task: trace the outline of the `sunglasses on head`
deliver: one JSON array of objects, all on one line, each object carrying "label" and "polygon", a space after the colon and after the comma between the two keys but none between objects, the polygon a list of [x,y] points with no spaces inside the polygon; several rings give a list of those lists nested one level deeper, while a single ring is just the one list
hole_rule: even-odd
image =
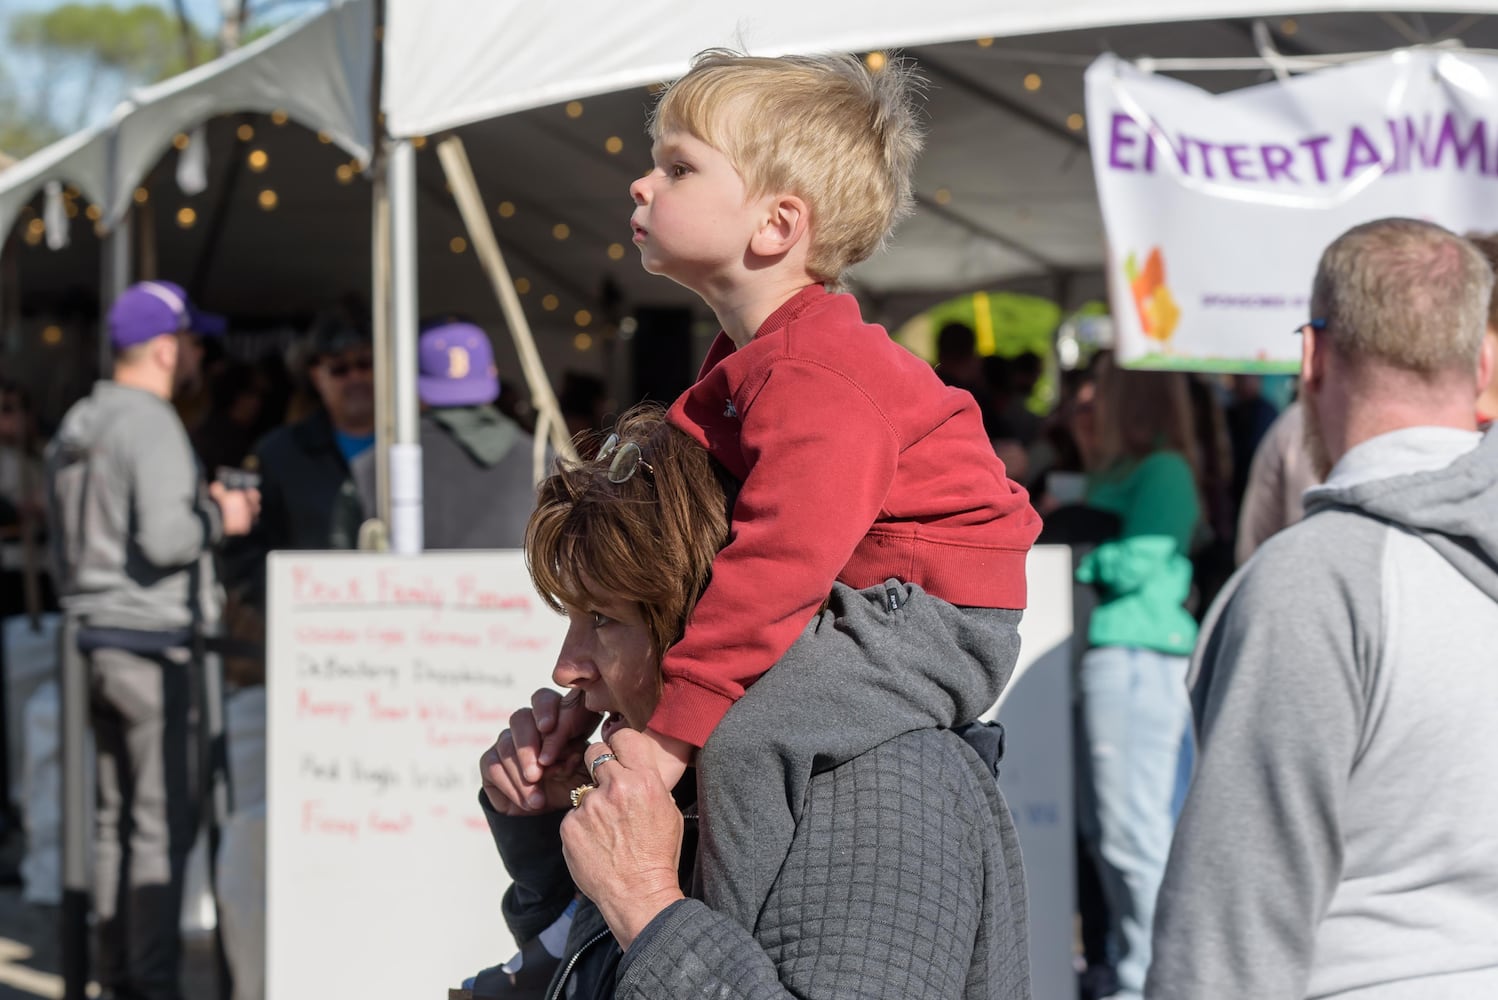
[{"label": "sunglasses on head", "polygon": [[343,378],[355,371],[362,373],[370,373],[373,368],[372,358],[362,357],[353,359],[343,359],[325,362],[323,367],[327,374],[335,378]]},{"label": "sunglasses on head", "polygon": [[640,447],[633,442],[621,442],[619,436],[611,433],[607,438],[595,459],[601,462],[613,456],[606,473],[607,480],[614,484],[622,484],[632,478],[641,466],[654,478],[654,468],[644,461]]}]

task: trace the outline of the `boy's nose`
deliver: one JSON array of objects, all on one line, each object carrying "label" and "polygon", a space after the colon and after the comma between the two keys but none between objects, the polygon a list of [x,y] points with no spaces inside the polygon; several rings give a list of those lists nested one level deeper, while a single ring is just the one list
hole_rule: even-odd
[{"label": "boy's nose", "polygon": [[629,189],[631,197],[636,205],[642,205],[646,204],[647,198],[647,191],[646,182],[650,175],[646,174],[632,182]]}]

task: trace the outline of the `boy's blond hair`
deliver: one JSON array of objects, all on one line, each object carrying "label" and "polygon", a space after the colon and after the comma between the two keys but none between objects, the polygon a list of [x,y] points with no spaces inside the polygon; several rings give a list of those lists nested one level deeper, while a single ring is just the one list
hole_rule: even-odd
[{"label": "boy's blond hair", "polygon": [[876,72],[849,55],[751,57],[722,48],[698,53],[689,72],[664,92],[649,123],[653,141],[672,131],[685,131],[724,154],[742,176],[750,197],[782,192],[805,199],[811,214],[807,271],[818,280],[835,283],[846,269],[873,254],[914,204],[911,175],[924,139],[913,102],[920,81],[907,61],[884,55]]}]

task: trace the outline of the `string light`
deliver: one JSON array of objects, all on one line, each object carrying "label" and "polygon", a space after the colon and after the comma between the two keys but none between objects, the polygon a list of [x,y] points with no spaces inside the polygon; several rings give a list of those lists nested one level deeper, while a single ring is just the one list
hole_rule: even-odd
[{"label": "string light", "polygon": [[255,132],[253,126],[248,123],[244,123],[239,125],[236,131],[237,138],[243,142],[249,142],[254,138]]},{"label": "string light", "polygon": [[578,327],[586,327],[590,325],[592,321],[592,315],[587,309],[577,311],[574,315],[574,321]]},{"label": "string light", "polygon": [[548,294],[542,298],[542,307],[546,312],[555,311],[559,306],[559,300],[557,296],[553,294]]},{"label": "string light", "polygon": [[455,254],[460,254],[466,251],[467,247],[467,242],[465,238],[461,236],[455,236],[450,240],[449,245],[450,251]]},{"label": "string light", "polygon": [[570,235],[570,227],[565,223],[557,223],[552,230],[552,234],[557,241],[564,241],[568,239]]},{"label": "string light", "polygon": [[42,331],[41,338],[45,344],[54,346],[60,344],[63,339],[63,331],[61,327],[55,324],[46,326]]},{"label": "string light", "polygon": [[991,48],[994,43],[994,38],[990,37],[983,37],[976,40],[976,44],[981,48]]},{"label": "string light", "polygon": [[1042,83],[1042,79],[1040,75],[1032,72],[1026,75],[1023,79],[1023,85],[1026,90],[1033,92],[1041,89]]},{"label": "string light", "polygon": [[502,201],[497,208],[497,212],[500,217],[507,219],[513,217],[516,211],[516,207],[513,202],[507,201]]},{"label": "string light", "polygon": [[102,216],[102,212],[98,205],[91,204],[86,207],[85,212],[86,217],[90,220],[96,222],[100,221]]},{"label": "string light", "polygon": [[133,199],[136,204],[141,205],[148,203],[150,195],[148,189],[143,186],[136,188],[133,193]]},{"label": "string light", "polygon": [[330,144],[332,141],[331,137],[326,131],[318,131],[316,135],[318,142],[324,144]]},{"label": "string light", "polygon": [[250,169],[254,172],[259,173],[263,172],[267,169],[269,160],[268,155],[264,150],[257,149],[250,152],[247,158],[247,162]]},{"label": "string light", "polygon": [[355,171],[349,163],[344,163],[337,166],[335,172],[338,182],[345,185],[352,182]]},{"label": "string light", "polygon": [[288,123],[289,117],[286,111],[282,109],[276,109],[271,113],[270,118],[273,124],[277,126],[283,126]]},{"label": "string light", "polygon": [[607,256],[612,260],[617,261],[622,259],[625,254],[625,249],[623,245],[619,243],[611,243],[607,249]]},{"label": "string light", "polygon": [[189,206],[183,206],[176,212],[176,222],[182,228],[186,229],[190,228],[195,224],[197,217],[195,210]]},{"label": "string light", "polygon": [[589,334],[585,332],[580,332],[573,337],[573,345],[576,351],[583,352],[590,350],[593,345],[593,337]]},{"label": "string light", "polygon": [[878,72],[884,69],[887,63],[887,57],[883,52],[873,51],[865,55],[864,62],[868,69],[873,72]]},{"label": "string light", "polygon": [[33,218],[27,224],[27,235],[43,235],[45,232],[45,222],[39,218]]},{"label": "string light", "polygon": [[1085,124],[1085,120],[1082,114],[1078,113],[1073,113],[1067,116],[1066,123],[1069,128],[1074,131],[1081,131]]},{"label": "string light", "polygon": [[64,200],[64,209],[66,216],[70,219],[76,218],[78,214],[78,208],[75,202],[71,200]]},{"label": "string light", "polygon": [[261,209],[268,211],[274,210],[278,206],[279,200],[277,193],[272,189],[267,188],[260,191],[257,198],[258,203]]},{"label": "string light", "polygon": [[38,246],[42,241],[44,234],[28,230],[23,238],[26,244],[30,246]]},{"label": "string light", "polygon": [[605,142],[605,149],[610,154],[617,154],[621,152],[623,148],[623,142],[621,138],[617,136],[609,136]]},{"label": "string light", "polygon": [[565,106],[565,113],[568,118],[573,119],[578,119],[583,115],[584,109],[582,102],[574,100],[569,102]]},{"label": "string light", "polygon": [[1288,36],[1292,36],[1296,34],[1298,30],[1298,23],[1296,19],[1292,18],[1287,18],[1281,22],[1280,29],[1281,33]]},{"label": "string light", "polygon": [[411,139],[411,144],[414,149],[420,150],[426,147],[428,141],[426,136],[417,135]]},{"label": "string light", "polygon": [[951,201],[952,195],[949,189],[945,187],[939,187],[934,194],[934,199],[938,205],[946,205]]},{"label": "string light", "polygon": [[531,283],[529,279],[525,277],[520,277],[514,280],[514,287],[517,293],[523,295],[528,293],[531,289]]},{"label": "string light", "polygon": [[180,151],[187,149],[190,144],[190,137],[184,133],[177,133],[173,138],[172,143],[175,148]]}]

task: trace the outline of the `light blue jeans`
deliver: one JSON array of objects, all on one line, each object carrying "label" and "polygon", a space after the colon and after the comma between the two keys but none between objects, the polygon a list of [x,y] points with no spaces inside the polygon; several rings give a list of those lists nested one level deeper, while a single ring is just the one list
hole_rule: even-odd
[{"label": "light blue jeans", "polygon": [[1191,746],[1187,732],[1190,710],[1185,683],[1188,658],[1132,647],[1102,647],[1089,650],[1083,657],[1080,674],[1078,817],[1081,835],[1093,853],[1109,912],[1108,942],[1118,975],[1120,999],[1141,996],[1149,963],[1155,901],[1164,872],[1177,812],[1178,780]]}]

